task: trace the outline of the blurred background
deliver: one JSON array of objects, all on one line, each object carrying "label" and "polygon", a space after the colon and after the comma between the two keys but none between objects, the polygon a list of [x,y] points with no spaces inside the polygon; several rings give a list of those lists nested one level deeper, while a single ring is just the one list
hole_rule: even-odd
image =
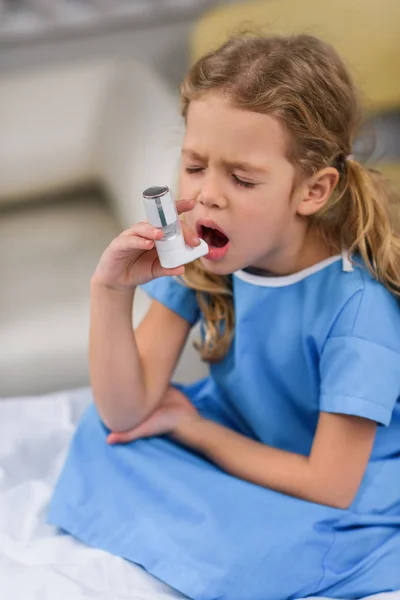
[{"label": "blurred background", "polygon": [[[366,120],[353,150],[358,157],[381,169],[400,190],[400,0],[158,0],[0,0],[0,397],[35,394],[88,385],[87,351],[90,277],[103,250],[116,234],[144,216],[141,204],[141,191],[150,185],[167,184],[174,190],[183,128],[179,113],[178,86],[190,64],[205,52],[221,43],[228,35],[243,26],[255,26],[268,33],[312,32],[334,44],[348,63],[362,92]],[[178,379],[189,380],[205,371],[189,346],[178,368]],[[135,323],[141,319],[149,304],[143,293],[137,295],[134,311]]]}]

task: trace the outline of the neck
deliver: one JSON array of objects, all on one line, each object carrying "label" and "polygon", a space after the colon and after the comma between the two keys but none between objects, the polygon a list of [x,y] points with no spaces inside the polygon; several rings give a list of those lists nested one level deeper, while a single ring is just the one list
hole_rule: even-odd
[{"label": "neck", "polygon": [[277,276],[283,276],[295,273],[312,266],[338,253],[339,249],[327,243],[318,229],[314,226],[309,226],[301,237],[295,242],[291,241],[286,247],[281,247],[259,261],[250,266],[250,269],[254,269],[265,272],[270,275]]}]

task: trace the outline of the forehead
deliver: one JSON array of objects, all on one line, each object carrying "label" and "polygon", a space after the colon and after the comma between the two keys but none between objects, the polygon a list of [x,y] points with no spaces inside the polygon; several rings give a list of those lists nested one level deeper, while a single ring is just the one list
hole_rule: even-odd
[{"label": "forehead", "polygon": [[270,158],[285,156],[287,140],[287,135],[281,123],[276,117],[234,107],[220,95],[209,93],[200,98],[191,102],[188,109],[186,124],[185,146],[201,154],[217,153],[232,157],[250,159],[252,155],[259,157]]}]

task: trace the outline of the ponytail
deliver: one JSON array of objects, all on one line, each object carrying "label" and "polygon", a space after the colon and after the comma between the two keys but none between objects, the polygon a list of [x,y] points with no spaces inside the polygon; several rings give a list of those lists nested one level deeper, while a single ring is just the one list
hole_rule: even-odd
[{"label": "ponytail", "polygon": [[400,298],[400,205],[396,196],[380,173],[373,170],[368,170],[353,158],[349,158],[346,162],[345,176],[346,180],[341,202],[346,205],[345,217],[342,227],[342,239],[349,251],[350,255],[359,254],[372,276],[396,296]]}]

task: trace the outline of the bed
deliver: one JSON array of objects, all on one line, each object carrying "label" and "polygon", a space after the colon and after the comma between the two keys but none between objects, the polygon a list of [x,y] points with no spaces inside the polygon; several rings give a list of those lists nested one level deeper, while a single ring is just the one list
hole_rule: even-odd
[{"label": "bed", "polygon": [[[6,399],[0,401],[0,598],[7,600],[80,600],[88,599],[105,600],[166,600],[184,597],[155,579],[139,567],[99,550],[87,547],[66,534],[46,524],[46,511],[53,487],[66,455],[68,445],[80,415],[92,400],[90,388],[83,388],[65,392],[55,393],[41,396]],[[380,600],[400,600],[400,591],[374,596]]]}]

